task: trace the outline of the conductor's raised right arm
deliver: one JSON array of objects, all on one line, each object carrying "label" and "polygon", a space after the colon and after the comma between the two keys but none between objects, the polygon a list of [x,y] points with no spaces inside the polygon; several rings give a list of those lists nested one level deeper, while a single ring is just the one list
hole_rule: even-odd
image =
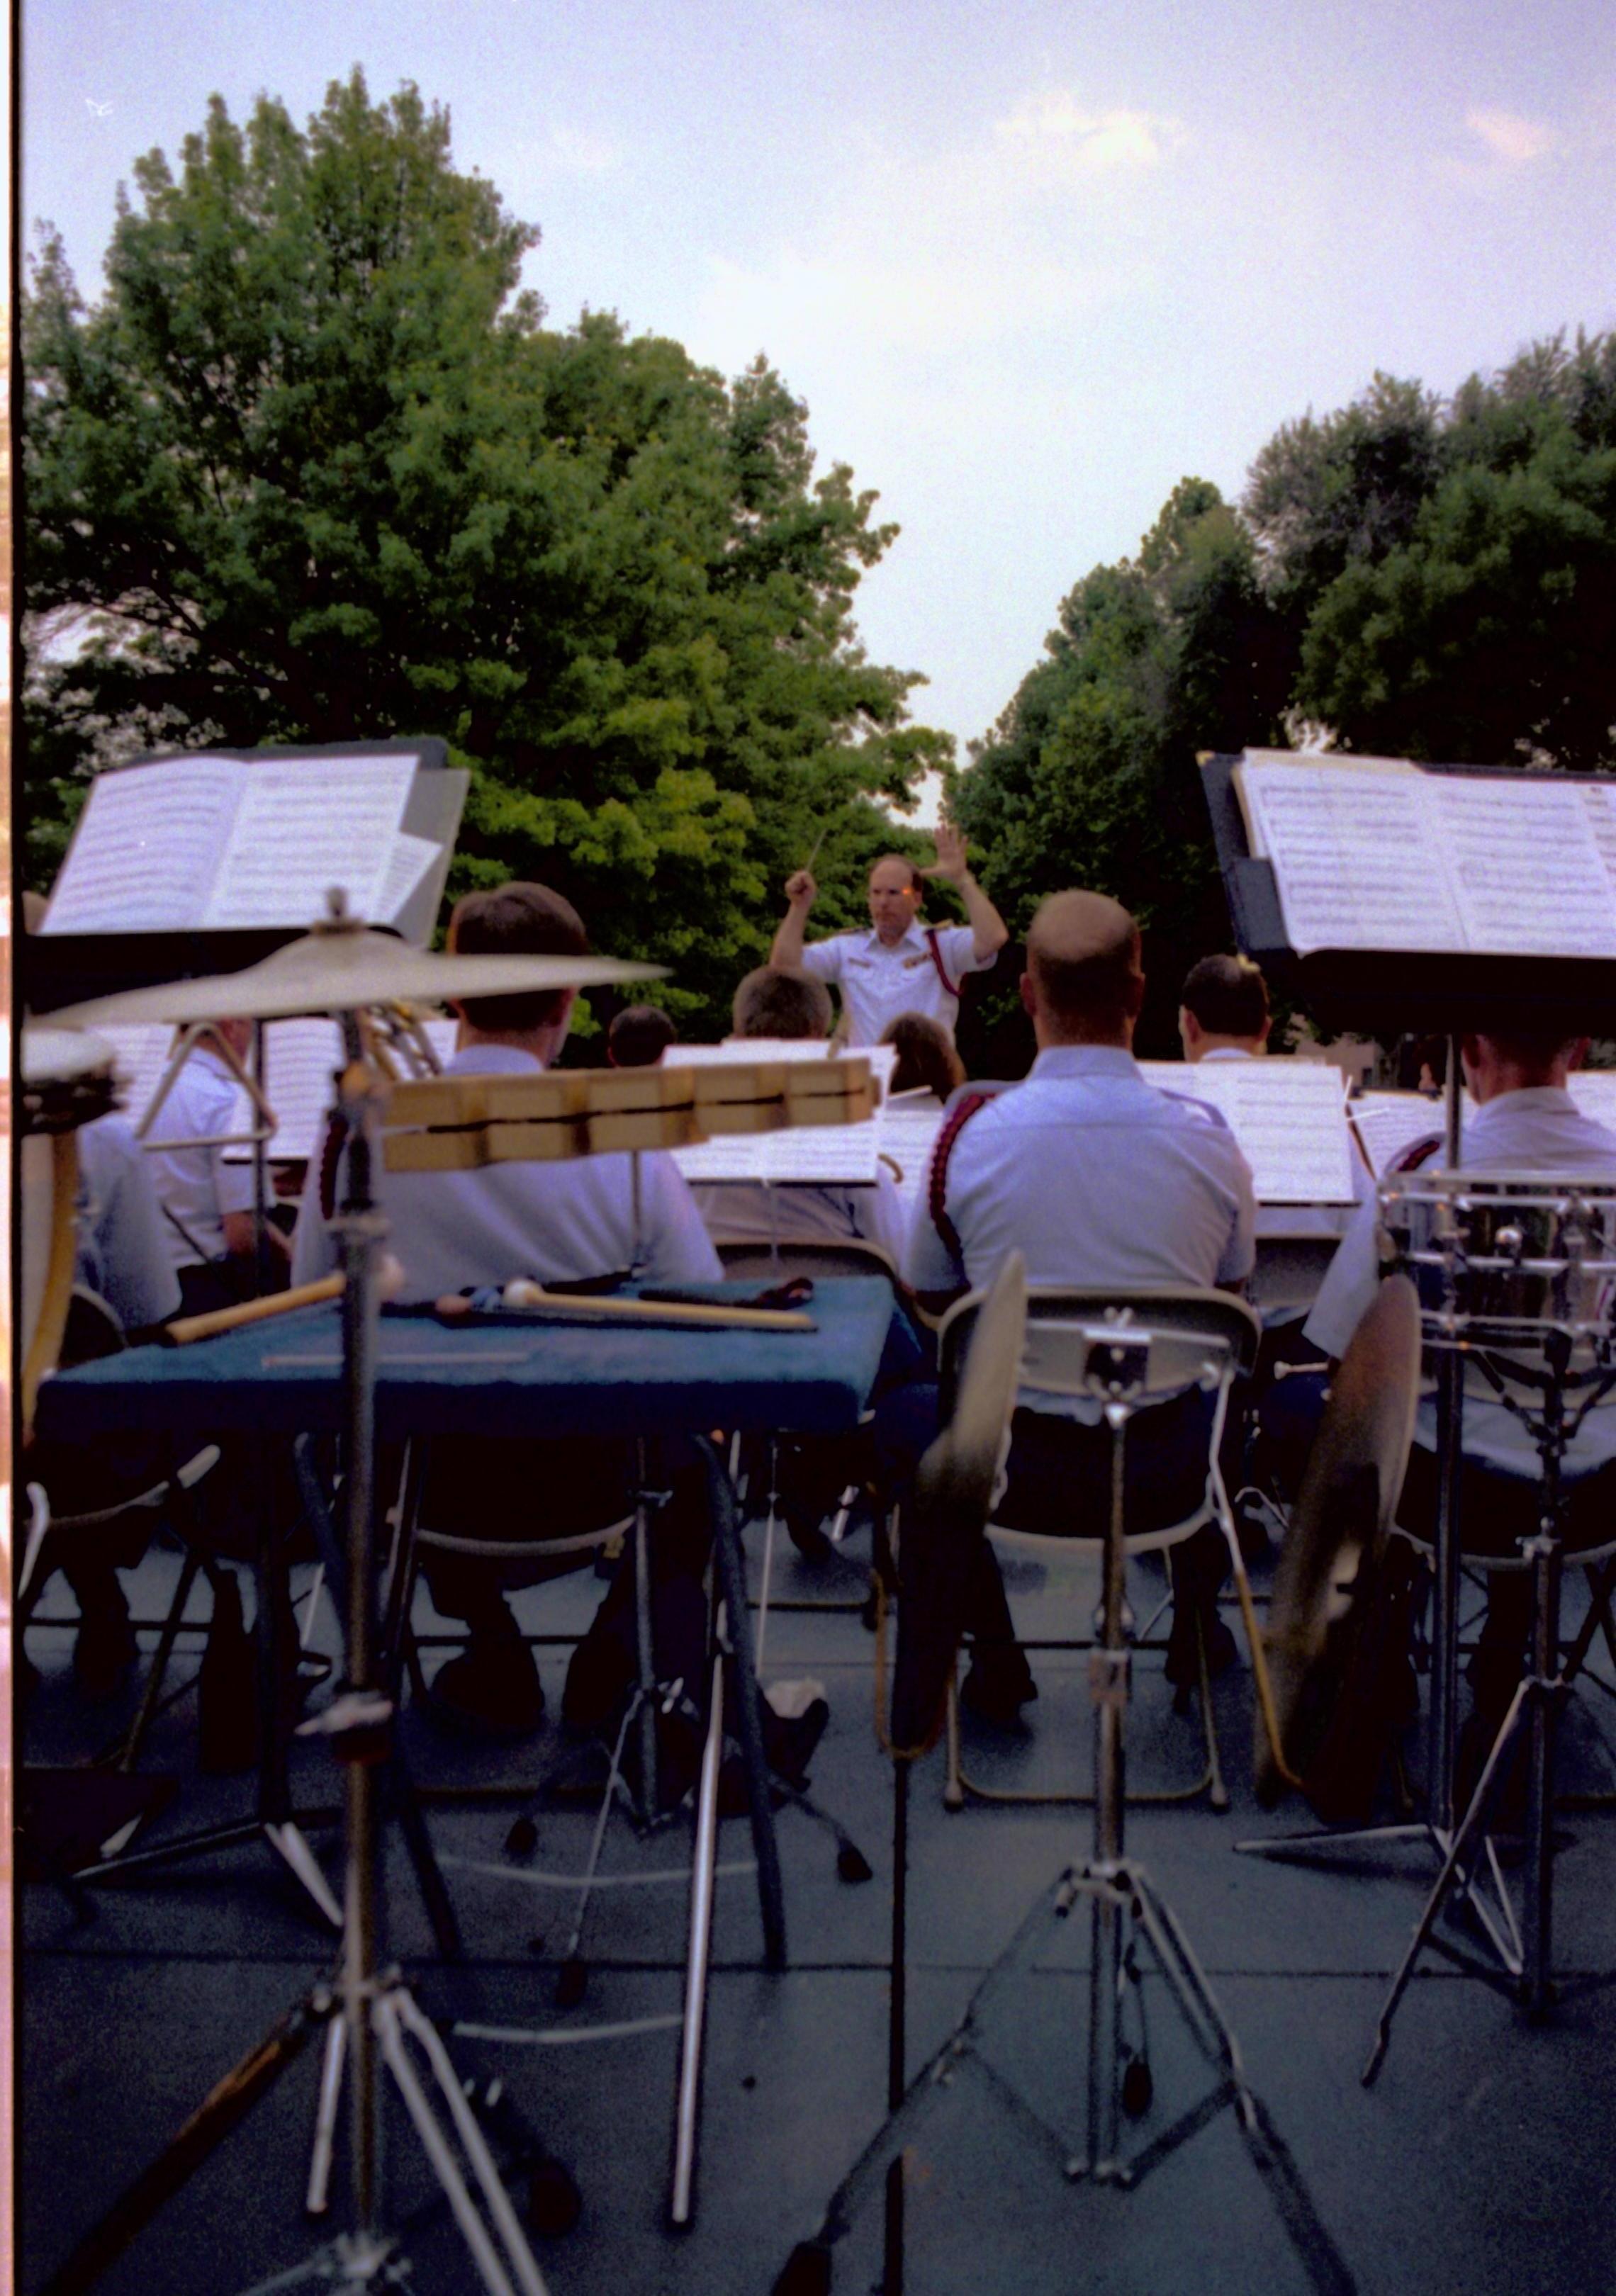
[{"label": "conductor's raised right arm", "polygon": [[816,895],[816,883],[810,871],[805,868],[794,872],[785,884],[789,908],[776,931],[770,951],[769,964],[775,968],[800,969],[803,962],[805,933],[808,914]]}]

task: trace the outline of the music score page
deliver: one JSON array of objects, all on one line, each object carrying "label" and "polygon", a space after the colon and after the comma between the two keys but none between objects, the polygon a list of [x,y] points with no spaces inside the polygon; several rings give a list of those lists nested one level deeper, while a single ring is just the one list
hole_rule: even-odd
[{"label": "music score page", "polygon": [[1352,1202],[1352,1145],[1347,1127],[1341,1072],[1325,1062],[1285,1057],[1191,1062],[1142,1062],[1141,1073],[1156,1088],[1208,1103],[1223,1115],[1251,1167],[1259,1204],[1323,1204]]},{"label": "music score page", "polygon": [[1548,956],[1616,956],[1616,786],[1425,773],[1405,762],[1247,751],[1235,772],[1253,855],[1272,862],[1288,936],[1298,953],[1337,949]]}]

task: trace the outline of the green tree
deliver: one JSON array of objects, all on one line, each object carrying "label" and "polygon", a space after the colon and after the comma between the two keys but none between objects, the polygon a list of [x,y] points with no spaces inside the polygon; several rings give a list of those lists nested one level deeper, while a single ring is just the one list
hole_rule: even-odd
[{"label": "green tree", "polygon": [[25,300],[29,866],[46,882],[93,772],[144,749],[439,734],[474,777],[453,887],[527,873],[570,893],[605,945],[671,964],[670,1006],[692,1021],[719,1017],[735,974],[767,950],[780,880],[841,808],[849,844],[951,750],[947,737],[906,721],[915,676],[868,661],[850,617],[857,581],[895,537],[842,464],[816,478],[805,409],[762,360],[731,385],[666,340],[630,337],[609,314],[556,332],[518,277],[537,232],[509,216],[492,185],[452,167],[447,118],[409,87],[375,106],[357,71],[299,132],[279,102],[261,98],[243,127],[216,97],[175,170],[155,152],[135,166],[139,206],[122,199],[100,303],[86,307],[56,242],[47,237]]},{"label": "green tree", "polygon": [[1146,936],[1147,1001],[1139,1032],[1140,1050],[1160,1054],[1175,1049],[1177,991],[1190,962],[1228,941],[1228,925],[1196,763],[1197,751],[1274,738],[1286,692],[1274,615],[1259,591],[1252,539],[1213,485],[1191,478],[1178,485],[1134,560],[1093,570],[1066,597],[1046,651],[959,781],[957,816],[980,846],[982,879],[1014,931],[1023,931],[1039,898],[1066,885],[1084,885],[1112,893],[1136,914]]}]

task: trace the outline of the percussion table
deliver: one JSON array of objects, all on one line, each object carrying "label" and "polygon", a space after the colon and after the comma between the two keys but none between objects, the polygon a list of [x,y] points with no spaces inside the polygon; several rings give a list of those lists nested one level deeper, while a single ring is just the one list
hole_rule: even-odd
[{"label": "percussion table", "polygon": [[[737,1327],[616,1325],[521,1320],[449,1327],[428,1313],[383,1313],[376,1346],[376,1427],[379,1440],[447,1434],[507,1437],[707,1435],[718,1428],[836,1434],[854,1428],[875,1383],[892,1315],[890,1283],[878,1278],[817,1280],[810,1304],[812,1331],[772,1332]],[[41,1385],[39,1432],[52,1439],[85,1441],[114,1431],[250,1432],[258,1438],[338,1431],[342,1423],[340,1309],[335,1304],[302,1309],[185,1347],[145,1346],[53,1376]],[[716,1473],[715,1548],[742,1681],[752,1676],[751,1636],[738,1524],[726,1478]],[[752,1816],[767,1961],[784,1966],[784,1911],[767,1791],[754,1795]],[[721,1301],[755,1296],[755,1284],[681,1285],[680,1294]],[[756,1724],[754,1701],[741,1696],[736,1726],[744,1742]]]}]

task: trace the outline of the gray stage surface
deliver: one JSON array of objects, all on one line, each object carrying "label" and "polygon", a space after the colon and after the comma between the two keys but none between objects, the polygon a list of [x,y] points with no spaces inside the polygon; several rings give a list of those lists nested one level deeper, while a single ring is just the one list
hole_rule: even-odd
[{"label": "gray stage surface", "polygon": [[[1557,1864],[1556,1941],[1567,1997],[1544,2027],[1432,1956],[1405,2003],[1377,2087],[1358,2083],[1377,2008],[1416,1917],[1427,1867],[1321,1871],[1237,1857],[1234,1840],[1303,1823],[1300,1808],[1262,1815],[1250,1793],[1251,1678],[1243,1665],[1216,1687],[1234,1808],[1130,1812],[1129,1841],[1181,1918],[1243,2046],[1247,2069],[1363,2296],[1539,2296],[1616,2287],[1616,1988],[1594,1980],[1616,1968],[1615,1816],[1576,1810]],[[813,1784],[875,1866],[873,1883],[840,1882],[833,1838],[792,1808],[779,1817],[791,1931],[790,1973],[760,1974],[757,1901],[746,1874],[720,1880],[697,2224],[679,2239],[662,2229],[677,2033],[571,2046],[483,2051],[585,2190],[582,2225],[537,2251],[555,2296],[762,2296],[883,2114],[891,1787],[872,1737],[872,1641],[854,1614],[773,1615],[765,1677],[817,1677],[833,1710]],[[53,1889],[22,1892],[20,2224],[23,2292],[38,2291],[79,2236],[233,2062],[331,1964],[331,1938],[266,1849],[248,1847],[96,1898],[85,1926]],[[1106,2296],[1283,2296],[1310,2284],[1226,2113],[1130,2193],[1067,2185],[987,2086],[964,2078],[952,2085],[907,2163],[909,2296],[1106,2291]],[[554,2005],[570,1900],[454,1863],[447,1871],[472,1957],[459,1977],[435,1969],[408,1862],[394,1833],[386,1856],[390,1940],[431,2013],[573,2027],[678,2010],[685,1913],[682,1890],[606,1892],[590,1920],[587,1997],[564,2014]],[[936,2046],[1032,1901],[1087,1844],[1087,1812],[942,1809],[940,1751],[915,1773],[911,1845],[910,2066]],[[113,2296],[220,2296],[296,2262],[316,2237],[301,2213],[318,2053],[311,2049],[104,2280]],[[986,2054],[1081,2144],[1087,1921],[1055,1925],[988,2022]],[[1005,1785],[1087,1779],[1090,1730],[1081,1657],[1045,1655],[1025,1738],[971,1744],[980,1771]],[[430,2204],[409,2243],[419,2291],[478,2286],[399,2114],[390,2113],[387,2160],[393,2218]],[[110,1732],[72,1698],[67,1628],[37,1625],[29,1647],[42,1673],[25,1740],[35,1760],[82,1761]],[[180,1796],[152,1835],[249,1810],[252,1782],[199,1776],[192,1696],[163,1716],[144,1767],[177,1776]],[[1137,1669],[1129,1765],[1136,1785],[1194,1774],[1198,1726],[1172,1717],[1157,1656]],[[521,1779],[554,1741],[556,1722],[522,1751],[479,1753],[407,1714],[405,1738],[422,1781]],[[1571,1702],[1561,1772],[1566,1789],[1616,1788],[1616,1695],[1586,1683]],[[1056,1582],[1023,1565],[1011,1585],[1023,1632],[1054,1634],[1090,1615],[1095,1585],[1081,1563]],[[1153,1988],[1158,2128],[1205,2085]],[[500,1865],[507,1810],[433,1812],[440,1856]],[[821,1571],[776,1558],[775,1590],[798,1598],[861,1593],[865,1537]],[[577,1630],[599,1590],[589,1575],[516,1598],[534,1631]],[[880,2202],[834,2252],[837,2291],[866,2291],[880,2279]],[[641,1842],[619,1819],[607,1836],[609,1871],[677,1862],[687,1824]],[[536,1861],[547,1868],[580,1863],[589,1820],[570,1811],[544,1819]],[[335,1798],[325,1757],[299,1742],[293,1784],[305,1802]],[[143,1613],[160,1608],[176,1565],[154,1552],[136,1585]],[[721,1855],[747,1857],[744,1823],[723,1827]],[[562,1660],[541,1654],[554,1710]],[[335,1642],[327,1605],[315,1641]]]}]

